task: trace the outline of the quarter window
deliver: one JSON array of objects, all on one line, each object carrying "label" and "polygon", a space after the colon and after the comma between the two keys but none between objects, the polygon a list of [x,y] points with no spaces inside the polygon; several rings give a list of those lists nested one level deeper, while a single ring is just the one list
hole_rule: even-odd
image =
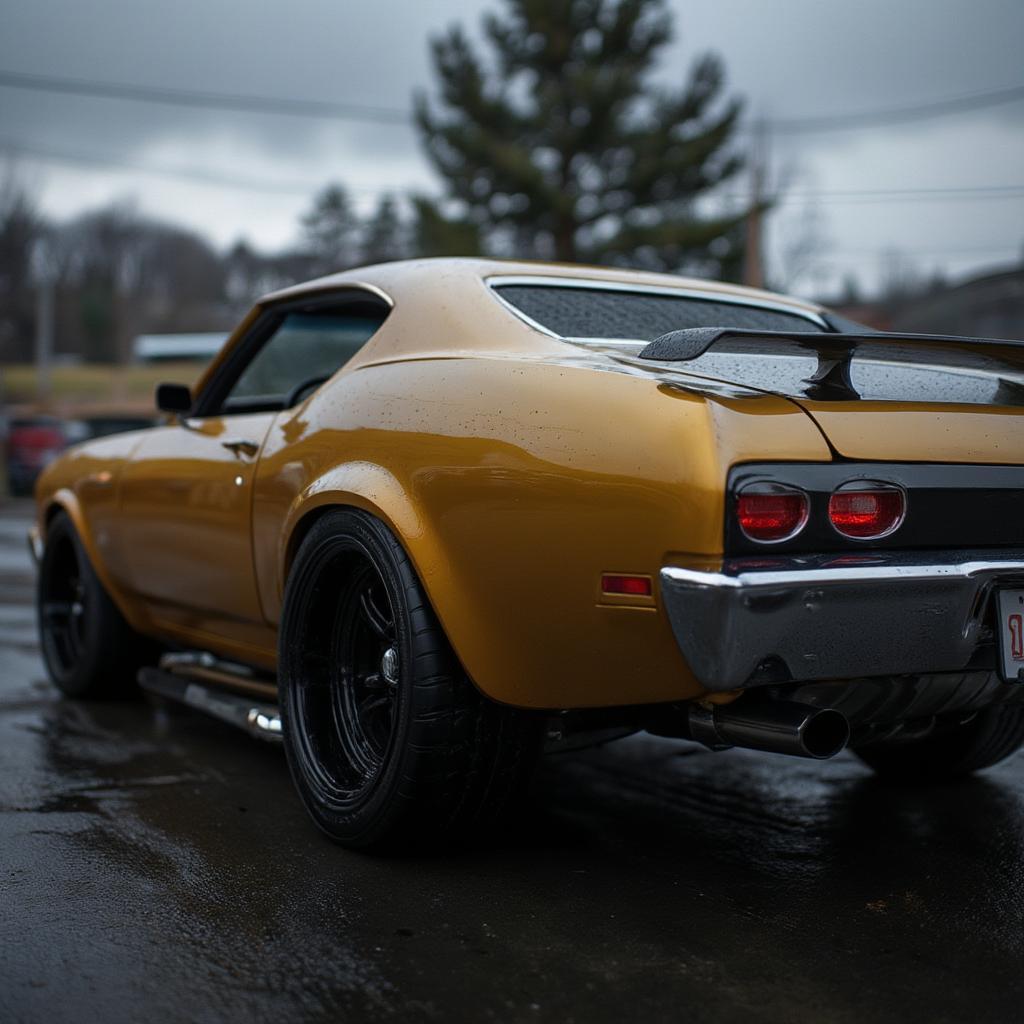
[{"label": "quarter window", "polygon": [[280,314],[266,338],[251,357],[228,390],[221,407],[223,412],[238,412],[280,408],[308,393],[347,363],[378,330],[387,312],[367,303],[358,303],[349,308],[329,308],[294,310]]}]

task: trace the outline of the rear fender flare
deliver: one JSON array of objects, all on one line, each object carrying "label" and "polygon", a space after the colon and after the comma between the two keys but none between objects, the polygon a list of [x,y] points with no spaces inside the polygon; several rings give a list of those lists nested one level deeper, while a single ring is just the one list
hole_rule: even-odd
[{"label": "rear fender flare", "polygon": [[332,508],[345,507],[358,508],[379,519],[389,528],[407,552],[425,588],[434,601],[436,584],[445,564],[442,548],[423,511],[416,504],[403,482],[387,469],[375,463],[359,461],[337,466],[318,477],[292,503],[283,526],[278,554],[278,607],[268,617],[276,620],[288,575],[302,541],[317,518]]}]

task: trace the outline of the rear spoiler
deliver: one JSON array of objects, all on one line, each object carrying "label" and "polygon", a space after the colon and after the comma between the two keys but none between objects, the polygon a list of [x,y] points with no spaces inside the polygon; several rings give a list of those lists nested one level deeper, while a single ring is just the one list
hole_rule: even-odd
[{"label": "rear spoiler", "polygon": [[1015,388],[1024,386],[1019,376],[1024,370],[1024,342],[951,336],[875,332],[869,333],[787,332],[718,327],[700,327],[673,331],[657,337],[638,353],[640,359],[667,362],[688,362],[699,358],[713,348],[718,351],[762,356],[811,353],[817,357],[816,370],[805,380],[807,397],[825,400],[855,400],[860,398],[850,376],[851,361],[857,355],[876,361],[968,371],[999,377]]}]

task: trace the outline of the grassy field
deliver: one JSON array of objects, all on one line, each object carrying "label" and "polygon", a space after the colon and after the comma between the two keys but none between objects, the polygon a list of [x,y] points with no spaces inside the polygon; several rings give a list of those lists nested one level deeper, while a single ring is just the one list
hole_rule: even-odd
[{"label": "grassy field", "polygon": [[66,409],[92,406],[139,410],[152,408],[154,390],[158,382],[171,381],[193,385],[205,367],[197,362],[176,362],[151,365],[116,366],[100,365],[65,366],[54,368],[51,374],[50,397],[46,399],[39,396],[36,369],[30,365],[0,365],[0,401],[6,406],[32,406],[39,409],[50,409],[58,413]]}]

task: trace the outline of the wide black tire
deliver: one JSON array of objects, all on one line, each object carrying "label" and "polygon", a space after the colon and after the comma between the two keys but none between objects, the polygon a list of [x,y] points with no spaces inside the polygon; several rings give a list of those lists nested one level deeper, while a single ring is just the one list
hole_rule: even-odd
[{"label": "wide black tire", "polygon": [[526,789],[539,752],[543,724],[539,716],[495,704],[477,691],[458,662],[402,546],[383,523],[362,511],[338,508],[319,518],[303,541],[288,579],[280,632],[278,676],[287,759],[299,795],[316,824],[333,839],[351,848],[391,849],[429,845],[466,831],[476,832],[496,822]]},{"label": "wide black tire", "polygon": [[901,742],[897,740],[868,745],[856,750],[857,755],[880,776],[895,781],[909,783],[927,783],[952,781],[1005,760],[1024,745],[1024,707],[1015,704],[991,706],[980,711],[964,723],[950,726],[939,725],[934,733],[920,739]]},{"label": "wide black tire", "polygon": [[133,692],[138,669],[153,657],[154,645],[133,631],[110,598],[96,574],[70,518],[64,513],[58,513],[48,525],[45,546],[37,581],[37,617],[42,654],[50,679],[66,695],[78,698],[105,698],[125,696]]}]

